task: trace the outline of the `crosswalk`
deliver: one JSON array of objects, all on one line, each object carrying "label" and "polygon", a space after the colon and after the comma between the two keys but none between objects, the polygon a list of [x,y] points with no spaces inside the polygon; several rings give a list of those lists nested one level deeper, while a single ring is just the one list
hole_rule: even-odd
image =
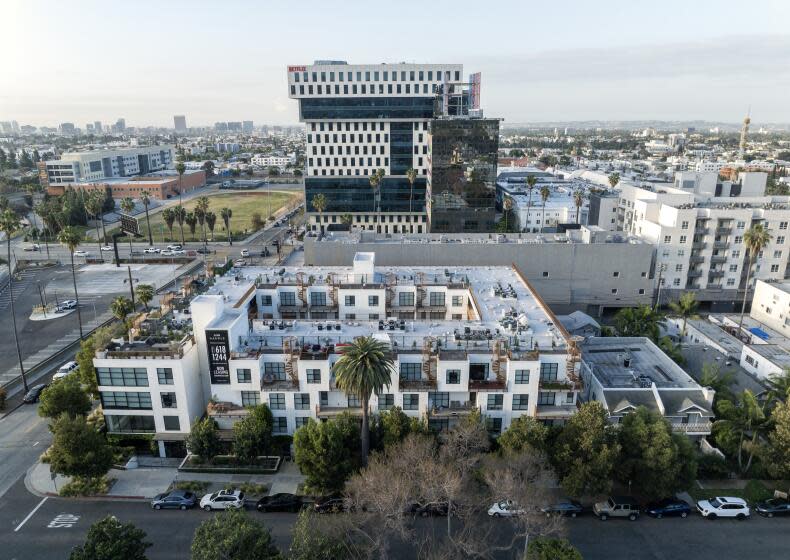
[{"label": "crosswalk", "polygon": [[[36,273],[34,270],[26,270],[19,273],[18,278],[15,278],[13,284],[13,291],[14,301],[16,302],[21,294],[22,295],[33,283],[33,279]],[[0,293],[0,310],[4,310],[11,305],[11,287],[9,283],[6,283]]]}]

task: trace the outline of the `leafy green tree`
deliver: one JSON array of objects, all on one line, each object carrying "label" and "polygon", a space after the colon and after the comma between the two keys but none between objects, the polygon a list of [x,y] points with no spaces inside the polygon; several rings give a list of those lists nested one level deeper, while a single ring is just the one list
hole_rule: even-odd
[{"label": "leafy green tree", "polygon": [[785,369],[783,372],[770,375],[765,381],[773,398],[781,402],[786,402],[790,396],[790,370]]},{"label": "leafy green tree", "polygon": [[680,344],[675,344],[669,336],[664,336],[659,339],[658,344],[659,348],[670,358],[677,363],[681,365],[685,363],[685,359],[682,354]]},{"label": "leafy green tree", "polygon": [[81,416],[71,417],[66,412],[56,419],[50,427],[53,434],[53,442],[48,451],[50,459],[50,468],[53,472],[69,476],[88,478],[97,478],[107,474],[113,463],[113,456],[112,451],[104,436],[87,423],[85,418]]},{"label": "leafy green tree", "polygon": [[293,529],[291,545],[288,556],[288,560],[333,560],[350,557],[347,546],[341,539],[329,534],[320,527],[313,518],[316,514],[304,509],[299,515]]},{"label": "leafy green tree", "polygon": [[273,424],[273,416],[267,404],[261,404],[249,408],[249,412],[246,417],[234,424],[233,429],[234,436],[233,451],[238,460],[247,463],[255,462],[256,457],[267,454],[271,447],[271,440]]},{"label": "leafy green tree", "polygon": [[527,560],[582,560],[583,558],[579,551],[565,539],[551,538],[545,537],[531,540],[528,547]]},{"label": "leafy green tree", "polygon": [[571,496],[593,495],[607,493],[611,490],[611,480],[615,465],[620,453],[620,447],[616,437],[615,428],[608,423],[606,411],[599,402],[590,402],[582,405],[578,412],[570,418],[558,436],[554,449],[553,462],[563,489]]},{"label": "leafy green tree", "polygon": [[215,165],[214,167],[214,162],[210,160],[208,160],[202,165],[202,169],[205,173],[207,178],[213,177]]},{"label": "leafy green tree", "polygon": [[83,416],[90,412],[92,405],[89,397],[81,387],[79,377],[73,374],[53,382],[41,394],[38,414],[43,417],[50,418],[56,418],[65,413],[71,417],[78,416]]},{"label": "leafy green tree", "polygon": [[68,560],[146,560],[146,549],[153,545],[146,541],[146,533],[142,530],[137,528],[131,523],[123,524],[115,516],[108,516],[90,526],[84,544],[74,547]]},{"label": "leafy green tree", "polygon": [[724,450],[736,456],[740,474],[745,475],[751,467],[754,456],[760,451],[760,440],[767,430],[770,424],[770,418],[766,411],[767,402],[762,402],[749,390],[745,390],[738,397],[736,402],[728,400],[719,400],[717,408],[718,418],[714,424],[714,435],[717,443]]},{"label": "leafy green tree", "polygon": [[735,396],[731,388],[735,380],[734,372],[730,371],[722,372],[718,364],[709,362],[703,365],[701,376],[699,380],[699,384],[704,387],[709,387],[715,390],[714,403],[714,409],[718,409],[717,404],[721,399],[734,400]]},{"label": "leafy green tree", "polygon": [[195,532],[191,548],[191,560],[277,560],[281,557],[268,529],[263,525],[254,520],[244,512],[239,510],[227,510],[203,522]]},{"label": "leafy green tree", "polygon": [[769,473],[776,478],[785,479],[790,478],[790,402],[781,402],[773,409],[772,414],[773,428],[767,437],[767,451],[762,459]]},{"label": "leafy green tree", "polygon": [[97,384],[96,372],[93,362],[97,350],[103,350],[114,336],[117,327],[114,325],[109,325],[95,330],[92,335],[81,342],[80,349],[77,353],[75,359],[79,366],[79,372],[78,376],[85,391],[93,398],[99,398],[99,394]]},{"label": "leafy green tree", "polygon": [[[121,201],[120,206],[122,211],[128,215],[131,215],[131,213],[135,208],[135,203],[131,197],[124,197]],[[133,237],[131,234],[127,234],[129,242],[130,254],[130,258],[132,251],[132,241]]]},{"label": "leafy green tree", "polygon": [[573,194],[574,204],[576,208],[576,223],[579,224],[580,222],[580,211],[584,201],[584,193],[581,189],[577,189]]},{"label": "leafy green tree", "polygon": [[743,237],[743,241],[749,256],[746,281],[739,323],[738,335],[740,338],[743,322],[744,314],[750,286],[752,269],[756,258],[770,241],[772,236],[764,226],[760,224],[756,224],[746,231]]},{"label": "leafy green tree", "polygon": [[498,440],[500,447],[506,450],[519,453],[528,449],[541,450],[545,451],[547,441],[549,434],[549,429],[535,418],[524,415],[513,420],[507,430],[501,434]]},{"label": "leafy green tree", "polygon": [[674,313],[683,319],[681,334],[682,338],[686,335],[687,320],[696,316],[696,311],[699,304],[696,300],[693,292],[684,292],[677,302],[670,302],[669,306]]},{"label": "leafy green tree", "polygon": [[58,235],[58,241],[68,249],[71,261],[72,276],[76,305],[80,335],[80,339],[84,338],[81,318],[81,314],[76,279],[76,270],[74,260],[74,252],[80,244],[81,237],[77,230],[72,226],[67,226],[62,229]]},{"label": "leafy green tree", "polygon": [[101,257],[101,250],[100,248],[103,243],[103,240],[99,230],[99,224],[103,219],[103,194],[99,191],[91,191],[86,197],[85,205],[87,212],[94,218],[97,239],[97,243],[99,246],[99,252]]},{"label": "leafy green tree", "polygon": [[204,460],[211,462],[221,451],[221,444],[216,422],[212,419],[208,417],[194,422],[189,434],[186,439],[186,445],[190,452]]},{"label": "leafy green tree", "polygon": [[372,336],[356,338],[353,343],[343,348],[341,355],[334,367],[336,382],[337,387],[348,394],[357,396],[360,400],[362,407],[361,443],[362,463],[366,464],[369,451],[370,438],[369,427],[369,401],[372,393],[381,394],[385,387],[389,387],[394,366],[391,351],[389,345],[373,338]]},{"label": "leafy green tree", "polygon": [[658,499],[688,488],[696,477],[696,465],[692,448],[689,458],[687,446],[689,440],[685,436],[673,434],[671,426],[661,415],[640,406],[636,411],[626,415],[620,424],[617,434],[621,450],[615,469],[617,479],[624,484],[631,484],[641,494],[651,499]]},{"label": "leafy green tree", "polygon": [[136,298],[144,305],[146,310],[150,309],[149,308],[148,304],[153,300],[155,293],[154,287],[149,284],[140,284],[136,287],[135,292]]},{"label": "leafy green tree", "polygon": [[651,339],[655,342],[659,341],[660,332],[660,328],[664,323],[664,315],[654,310],[651,306],[644,305],[634,308],[622,308],[615,316],[615,325],[620,335],[626,337],[647,337]]},{"label": "leafy green tree", "polygon": [[411,417],[404,413],[400,407],[394,407],[379,414],[378,422],[380,427],[380,437],[384,447],[388,447],[394,444],[403,441],[410,433],[418,433],[425,434],[429,433],[427,426],[424,422],[417,418]]},{"label": "leafy green tree", "polygon": [[325,422],[316,422],[311,420],[294,433],[294,442],[295,460],[301,471],[306,477],[307,484],[316,491],[329,493],[341,490],[348,477],[359,468],[360,464],[358,451],[360,438],[359,424],[356,419],[347,414],[342,414],[335,419]]}]

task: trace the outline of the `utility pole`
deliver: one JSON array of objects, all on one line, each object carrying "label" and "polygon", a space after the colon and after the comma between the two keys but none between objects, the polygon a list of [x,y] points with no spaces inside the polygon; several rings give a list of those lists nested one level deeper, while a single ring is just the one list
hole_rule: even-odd
[{"label": "utility pole", "polygon": [[659,267],[658,286],[657,291],[657,295],[654,310],[658,310],[660,306],[660,300],[662,284],[662,275],[666,268],[666,264],[662,263]]},{"label": "utility pole", "polygon": [[128,278],[130,289],[131,300],[133,308],[134,309],[136,309],[134,290],[133,279],[131,273],[131,269],[129,265],[127,267],[128,274]]}]

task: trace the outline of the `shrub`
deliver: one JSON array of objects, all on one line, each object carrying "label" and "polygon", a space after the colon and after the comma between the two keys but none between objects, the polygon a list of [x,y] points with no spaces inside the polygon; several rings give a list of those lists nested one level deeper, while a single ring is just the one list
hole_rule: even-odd
[{"label": "shrub", "polygon": [[194,492],[194,493],[205,492],[208,487],[209,487],[210,483],[205,481],[185,480],[183,481],[178,481],[173,483],[171,487],[173,489],[179,489]]},{"label": "shrub", "polygon": [[697,461],[698,467],[698,477],[701,479],[725,479],[729,477],[731,470],[726,460],[717,455],[709,454],[705,454],[698,457]]},{"label": "shrub", "polygon": [[59,491],[60,496],[69,497],[89,496],[106,494],[109,490],[113,481],[105,476],[94,478],[75,477],[72,481],[62,486]]}]

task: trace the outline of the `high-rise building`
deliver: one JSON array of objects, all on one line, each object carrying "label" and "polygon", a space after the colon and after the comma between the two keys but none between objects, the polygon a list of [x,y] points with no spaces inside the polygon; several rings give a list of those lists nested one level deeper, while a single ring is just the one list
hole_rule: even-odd
[{"label": "high-rise building", "polygon": [[183,115],[177,115],[173,117],[174,119],[174,127],[176,132],[186,132],[187,128],[186,121],[186,117]]},{"label": "high-rise building", "polygon": [[214,127],[215,131],[218,132],[227,132],[228,130],[228,123],[226,122],[215,122]]},{"label": "high-rise building", "polygon": [[245,133],[252,133],[254,128],[252,120],[246,120],[242,122],[242,131]]},{"label": "high-rise building", "polygon": [[94,129],[97,134],[103,132],[103,127],[101,121],[94,121]]},{"label": "high-rise building", "polygon": [[76,133],[76,129],[74,124],[69,122],[59,124],[59,130],[60,134],[67,135],[72,135]]},{"label": "high-rise building", "polygon": [[241,132],[242,130],[242,123],[239,121],[229,121],[227,124],[227,128],[229,132],[233,131],[234,132]]},{"label": "high-rise building", "polygon": [[119,118],[114,126],[114,127],[117,132],[124,132],[126,128],[126,123],[124,118]]}]

